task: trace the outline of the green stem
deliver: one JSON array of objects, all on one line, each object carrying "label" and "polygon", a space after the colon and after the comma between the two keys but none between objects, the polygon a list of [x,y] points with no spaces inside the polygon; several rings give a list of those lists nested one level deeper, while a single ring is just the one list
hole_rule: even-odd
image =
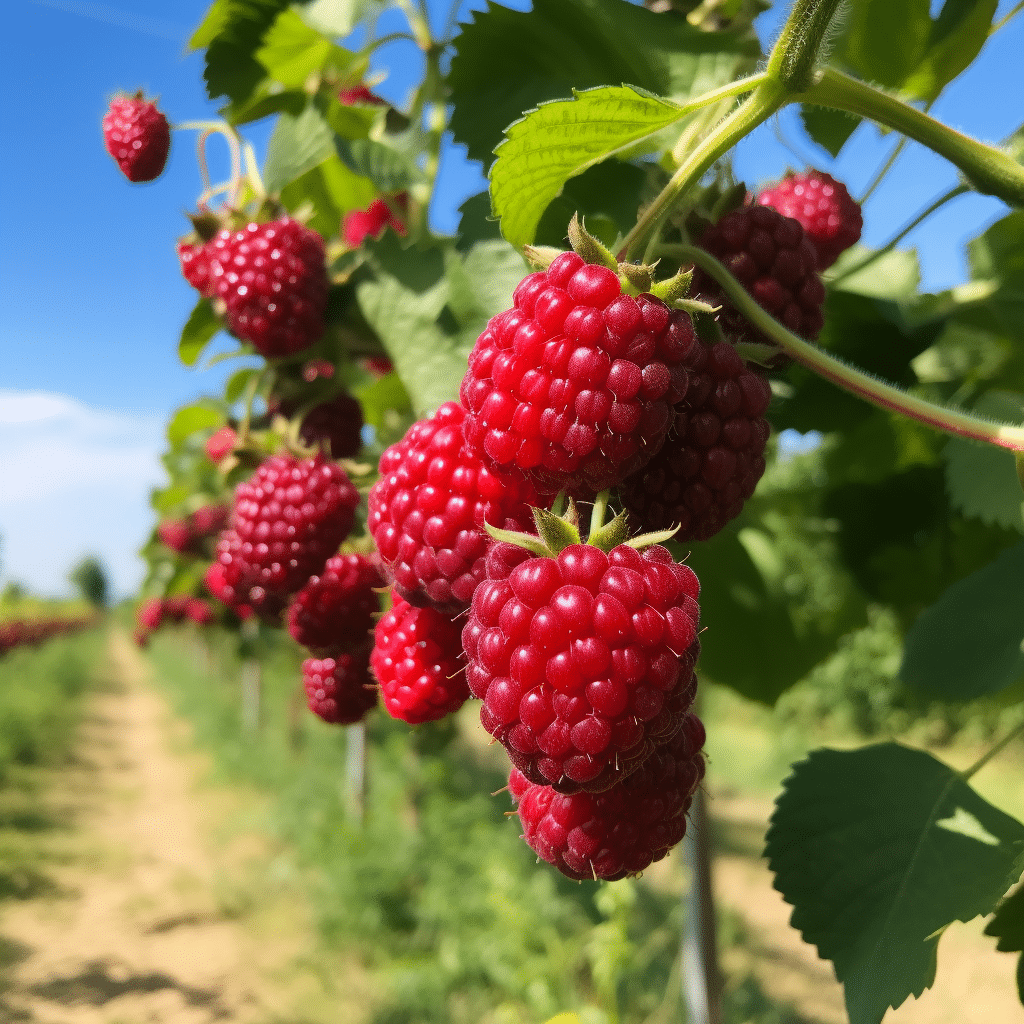
[{"label": "green stem", "polygon": [[594,535],[603,527],[610,495],[610,491],[606,489],[602,491],[595,497],[589,527],[588,536]]},{"label": "green stem", "polygon": [[970,767],[960,774],[964,780],[968,780],[972,777],[991,760],[1005,749],[1010,743],[1024,732],[1024,723],[1021,723],[1000,740]]},{"label": "green stem", "polygon": [[775,320],[759,305],[719,261],[703,250],[692,246],[673,247],[678,256],[699,266],[719,283],[732,305],[758,330],[769,337],[789,356],[827,380],[887,411],[898,413],[950,434],[988,443],[1014,451],[1024,451],[1024,427],[982,420],[961,411],[944,407],[925,401],[844,362],[825,350],[797,336]]},{"label": "green stem", "polygon": [[1024,206],[1024,168],[1003,152],[958,132],[911,106],[877,89],[830,68],[819,72],[817,80],[800,98],[803,102],[844,110],[886,125],[923,144],[950,161],[961,170],[976,190],[996,196],[1012,206]]},{"label": "green stem", "polygon": [[991,36],[998,32],[1024,9],[1024,0],[1021,1],[998,22],[990,27],[988,35]]},{"label": "green stem", "polygon": [[828,284],[834,285],[861,271],[882,256],[893,249],[905,237],[932,214],[952,199],[972,191],[967,184],[960,184],[937,199],[914,218],[887,243],[881,248],[870,253],[864,259],[835,277],[828,280]]},{"label": "green stem", "polygon": [[796,0],[780,36],[769,55],[766,72],[769,77],[783,87],[787,93],[803,93],[811,84],[819,53],[840,0]]},{"label": "green stem", "polygon": [[856,201],[862,207],[877,189],[893,166],[905,147],[908,140],[906,136],[901,136],[892,152],[874,176],[863,193]]},{"label": "green stem", "polygon": [[[764,76],[753,76],[761,78],[761,82],[746,100],[717,126],[684,161],[626,237],[618,255],[620,261],[627,259],[634,250],[639,250],[652,230],[670,210],[677,198],[698,181],[712,164],[755,128],[765,121],[786,102],[785,91],[776,83],[766,80]],[[713,95],[709,93],[702,101]]]}]

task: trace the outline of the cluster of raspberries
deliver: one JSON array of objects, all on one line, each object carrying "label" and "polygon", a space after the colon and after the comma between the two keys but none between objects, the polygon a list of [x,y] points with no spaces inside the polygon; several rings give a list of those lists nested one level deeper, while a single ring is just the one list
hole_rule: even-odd
[{"label": "cluster of raspberries", "polygon": [[168,623],[178,623],[189,621],[202,626],[211,624],[215,618],[214,610],[207,601],[191,595],[181,595],[167,598],[153,598],[145,600],[139,605],[136,615],[137,624],[134,636],[136,642],[141,648],[148,644],[151,633]]},{"label": "cluster of raspberries", "polygon": [[163,520],[156,528],[157,537],[167,547],[180,554],[205,555],[207,543],[225,527],[230,511],[225,505],[208,505],[183,518]]},{"label": "cluster of raspberries", "polygon": [[[700,628],[697,577],[653,537],[630,540],[610,527],[581,540],[570,510],[559,522],[549,510],[556,500],[598,501],[605,490],[624,508],[632,531],[672,530],[680,540],[707,540],[738,514],[764,472],[771,390],[764,372],[745,363],[734,344],[759,338],[698,274],[694,279],[702,297],[716,300],[717,337],[699,335],[689,314],[650,293],[632,294],[616,271],[567,251],[519,283],[510,309],[490,320],[470,355],[458,402],[448,402],[385,451],[368,500],[366,523],[376,554],[336,553],[353,526],[359,496],[336,461],[275,455],[237,489],[230,524],[221,535],[207,584],[224,602],[286,627],[313,655],[302,666],[310,708],[330,723],[357,722],[380,698],[388,713],[413,724],[442,718],[476,696],[483,726],[505,747],[513,767],[509,785],[528,845],[570,878],[616,878],[636,873],[665,855],[684,835],[688,807],[703,776],[703,727],[693,713]],[[795,220],[758,201],[725,216],[700,242],[726,263],[767,310],[808,339],[819,331],[824,292],[817,272],[829,239],[819,243]],[[324,434],[351,415],[336,409],[317,429]],[[390,608],[380,615],[379,595],[391,585]]]}]

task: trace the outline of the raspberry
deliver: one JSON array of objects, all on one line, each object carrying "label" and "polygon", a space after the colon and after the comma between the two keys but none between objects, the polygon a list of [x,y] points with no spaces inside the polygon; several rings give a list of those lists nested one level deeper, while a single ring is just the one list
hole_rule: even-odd
[{"label": "raspberry", "polygon": [[689,316],[644,293],[636,298],[622,294],[618,275],[604,267],[586,264],[575,252],[559,254],[547,271],[528,275],[515,290],[514,307],[491,320],[475,344],[459,396],[466,411],[466,439],[494,465],[524,473],[543,491],[567,490],[578,496],[591,496],[643,467],[661,445],[671,422],[670,408],[685,394],[686,376],[680,364],[696,340]]},{"label": "raspberry", "polygon": [[187,520],[167,520],[158,525],[156,531],[159,540],[166,546],[179,553],[184,553],[191,548],[194,538],[192,527]]},{"label": "raspberry", "polygon": [[394,371],[394,365],[391,359],[381,356],[369,357],[364,360],[364,364],[369,371],[379,376],[384,376]]},{"label": "raspberry", "polygon": [[375,105],[387,105],[387,101],[376,95],[364,85],[360,84],[354,87],[346,88],[339,91],[338,98],[343,105],[350,106],[358,104]]},{"label": "raspberry", "polygon": [[536,556],[504,544],[495,544],[487,561],[488,579],[477,588],[462,639],[468,660],[467,681],[471,692],[484,701],[480,718],[485,729],[503,743],[513,763],[531,782],[553,786],[563,792],[604,790],[635,768],[675,731],[695,695],[693,668],[698,654],[699,582],[689,567],[675,563],[666,547],[652,546],[641,552],[623,543],[606,553],[589,544],[570,544],[555,557]]},{"label": "raspberry", "polygon": [[340,654],[331,658],[305,660],[302,665],[303,683],[310,710],[326,722],[333,724],[353,724],[362,720],[377,704],[377,692],[369,676],[365,647],[362,652]]},{"label": "raspberry", "polygon": [[210,294],[224,303],[227,326],[238,338],[252,343],[262,356],[272,358],[294,354],[317,342],[324,332],[329,282],[326,271],[324,242],[321,235],[286,217],[269,223],[250,223],[240,231],[223,230],[205,246],[210,262]]},{"label": "raspberry", "polygon": [[746,366],[733,347],[726,343],[698,346],[688,364],[690,382],[686,397],[676,408],[674,426],[663,448],[644,469],[625,481],[619,495],[633,525],[643,531],[679,528],[675,540],[706,540],[718,533],[725,524],[737,516],[765,471],[764,450],[771,429],[764,415],[772,395],[765,377]]},{"label": "raspberry", "polygon": [[762,191],[756,198],[757,204],[773,208],[784,216],[795,219],[802,225],[816,252],[818,271],[824,271],[835,263],[841,253],[859,240],[863,225],[861,207],[850,195],[845,185],[824,172],[810,170],[799,174],[789,174],[775,187]]},{"label": "raspberry", "polygon": [[157,597],[142,602],[137,611],[137,622],[144,628],[151,631],[159,628],[163,620],[163,601]]},{"label": "raspberry", "polygon": [[225,505],[206,505],[193,512],[189,520],[194,534],[201,538],[210,536],[221,531],[228,521],[230,510]]},{"label": "raspberry", "polygon": [[299,644],[316,651],[349,650],[365,643],[374,625],[374,617],[379,611],[379,600],[375,589],[386,585],[376,560],[360,554],[345,554],[330,558],[319,575],[313,576],[295,596],[288,612],[288,630]]},{"label": "raspberry", "polygon": [[173,622],[182,622],[187,616],[189,602],[193,599],[186,595],[179,595],[164,599],[163,604],[163,613],[166,618]]},{"label": "raspberry", "polygon": [[528,845],[543,859],[572,879],[615,880],[641,872],[652,863],[664,858],[684,836],[687,824],[686,815],[705,770],[701,750],[705,737],[703,725],[695,715],[687,714],[674,738],[660,748],[634,773],[603,793],[560,794],[548,786],[532,784],[514,768],[508,780]]},{"label": "raspberry", "polygon": [[199,625],[209,625],[213,620],[214,616],[213,611],[207,602],[199,598],[191,597],[185,603],[185,617],[191,621]]},{"label": "raspberry", "polygon": [[259,610],[267,597],[283,599],[298,590],[314,575],[320,572],[352,528],[359,495],[341,467],[319,456],[300,461],[289,455],[276,455],[263,462],[251,479],[237,486],[231,528],[222,534],[217,548],[219,562],[224,566],[226,585],[234,591],[229,603],[249,603]]},{"label": "raspberry", "polygon": [[236,440],[236,432],[229,426],[224,426],[215,432],[206,442],[205,449],[207,455],[212,462],[218,462],[233,450]]},{"label": "raspberry", "polygon": [[533,529],[531,505],[541,504],[531,484],[488,468],[464,442],[462,428],[465,413],[457,403],[445,403],[431,419],[415,422],[402,440],[385,450],[380,461],[380,477],[369,493],[367,526],[375,541],[387,572],[393,576],[398,593],[413,604],[431,603],[440,610],[454,613],[467,607],[477,584],[485,577],[484,559],[490,540],[483,530],[484,521],[501,528],[525,531]]},{"label": "raspberry", "polygon": [[230,608],[240,619],[245,620],[253,616],[253,608],[249,605],[235,603],[234,588],[227,583],[227,574],[224,566],[217,562],[213,562],[206,570],[203,581],[206,588],[218,601]]},{"label": "raspberry", "polygon": [[461,628],[453,619],[431,608],[415,608],[395,594],[393,607],[378,621],[375,632],[375,645],[370,658],[371,667],[380,685],[385,708],[392,717],[414,724],[437,720],[459,709],[469,696],[462,657]]},{"label": "raspberry", "polygon": [[377,239],[388,226],[402,237],[408,232],[404,221],[391,207],[396,207],[404,213],[407,208],[408,197],[406,192],[400,192],[391,198],[391,205],[383,198],[375,199],[366,210],[351,211],[343,217],[342,232],[345,244],[351,248],[358,248],[367,237]]},{"label": "raspberry", "polygon": [[[823,324],[822,306],[826,293],[816,270],[817,257],[813,246],[798,222],[766,206],[751,206],[730,212],[704,233],[698,245],[721,261],[765,310],[793,332],[807,339],[816,338]],[[693,288],[704,300],[722,308],[716,316],[728,339],[747,339],[771,345],[771,339],[756,331],[729,303],[715,280],[698,268],[694,274]]]},{"label": "raspberry", "polygon": [[211,264],[209,253],[205,245],[191,244],[183,241],[177,247],[182,273],[188,283],[205,297],[210,297],[212,293]]},{"label": "raspberry", "polygon": [[[362,408],[357,399],[346,393],[341,393],[333,398],[316,406],[306,413],[300,429],[300,436],[305,445],[312,446],[320,442],[328,442],[331,458],[353,458],[363,445],[361,432],[364,424]],[[288,419],[293,415],[300,404],[296,401],[282,401],[277,410]]]},{"label": "raspberry", "polygon": [[162,173],[166,164],[170,143],[170,129],[165,115],[158,110],[154,102],[145,100],[140,93],[133,97],[119,96],[112,100],[102,122],[102,128],[106,148],[130,182],[138,183],[152,181]]}]

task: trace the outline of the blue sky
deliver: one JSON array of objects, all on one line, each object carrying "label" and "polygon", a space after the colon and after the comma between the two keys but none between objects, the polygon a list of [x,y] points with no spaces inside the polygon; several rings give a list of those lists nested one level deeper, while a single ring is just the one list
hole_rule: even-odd
[{"label": "blue sky", "polygon": [[[9,148],[0,166],[5,243],[0,250],[0,294],[5,308],[0,334],[0,534],[0,583],[17,578],[39,594],[60,594],[68,567],[84,553],[96,553],[107,563],[119,595],[135,589],[144,569],[134,553],[152,526],[146,494],[162,477],[157,461],[163,424],[171,410],[204,392],[219,390],[228,366],[200,372],[183,368],[175,358],[178,333],[196,298],[180,274],[174,246],[201,188],[194,153],[194,133],[175,133],[167,172],[153,184],[129,187],[103,148],[99,125],[112,93],[140,88],[158,96],[172,123],[213,115],[202,88],[200,55],[184,53],[184,42],[205,13],[206,0],[79,2],[75,0],[9,0],[0,126]],[[981,62],[950,87],[932,111],[945,122],[994,142],[1014,130],[1021,115],[1015,78],[1024,39],[1024,19],[1018,19],[987,45]],[[951,168],[919,147],[911,146],[866,210],[865,241],[878,245],[914,212],[957,181]],[[962,243],[1006,209],[996,200],[970,196],[950,205],[907,242],[918,245],[926,288],[942,289],[963,279]],[[736,170],[751,183],[766,181],[808,160],[828,170],[830,161],[804,139],[793,116],[787,113],[740,144]],[[480,171],[450,146],[433,218],[439,230],[453,230],[460,201],[484,186]],[[868,182],[895,139],[862,127],[833,169],[856,193]],[[401,104],[409,85],[412,55],[399,44],[381,51],[375,70],[392,72],[378,91]],[[267,128],[246,131],[261,152]],[[771,37],[778,18],[762,18],[762,38]],[[797,146],[799,157],[780,144],[779,135]]]}]

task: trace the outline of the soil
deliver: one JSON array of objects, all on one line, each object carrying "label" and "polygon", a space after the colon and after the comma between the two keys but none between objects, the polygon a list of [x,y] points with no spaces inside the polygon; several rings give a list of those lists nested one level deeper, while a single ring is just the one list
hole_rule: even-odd
[{"label": "soil", "polygon": [[[205,1024],[215,1021],[300,1023],[361,1019],[365,1014],[356,965],[326,965],[312,948],[315,931],[296,893],[280,890],[258,900],[250,894],[251,864],[266,855],[255,838],[221,845],[213,838],[232,798],[197,784],[204,773],[201,761],[182,748],[181,726],[170,719],[165,702],[147,682],[147,664],[123,631],[110,636],[111,687],[93,698],[82,728],[74,762],[47,799],[49,814],[65,823],[55,847],[51,838],[47,859],[47,884],[32,898],[6,904],[0,939],[7,966],[0,1018],[42,1024]],[[348,991],[340,994],[328,980],[341,967]]]}]

